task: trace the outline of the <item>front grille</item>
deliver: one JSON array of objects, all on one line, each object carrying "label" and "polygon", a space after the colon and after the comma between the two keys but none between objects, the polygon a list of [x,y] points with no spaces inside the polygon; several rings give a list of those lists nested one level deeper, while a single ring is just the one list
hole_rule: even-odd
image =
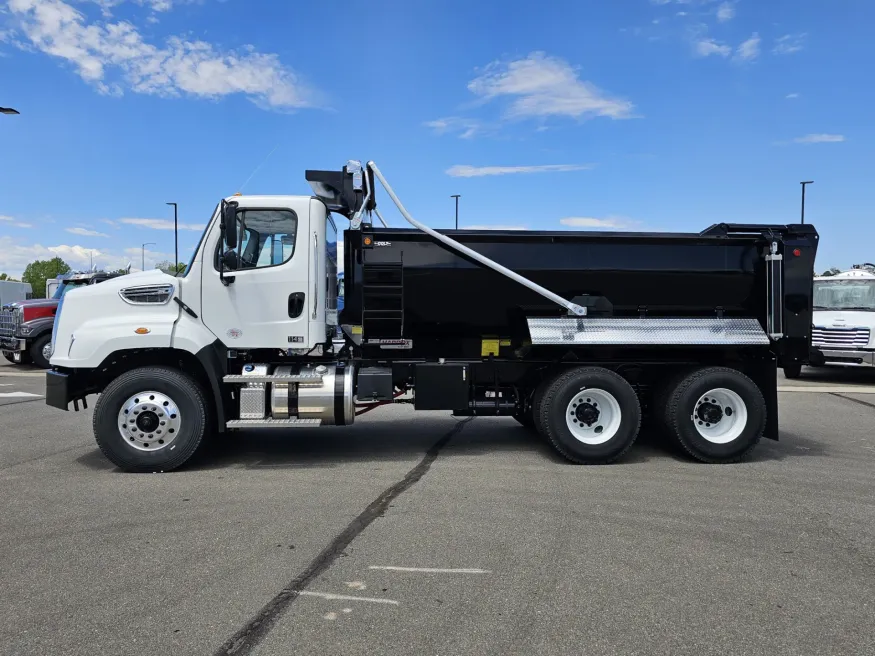
[{"label": "front grille", "polygon": [[865,347],[869,344],[870,336],[870,328],[835,328],[819,327],[815,326],[812,330],[812,345],[820,347]]},{"label": "front grille", "polygon": [[0,336],[5,337],[12,337],[19,324],[19,313],[15,310],[11,308],[0,309]]}]

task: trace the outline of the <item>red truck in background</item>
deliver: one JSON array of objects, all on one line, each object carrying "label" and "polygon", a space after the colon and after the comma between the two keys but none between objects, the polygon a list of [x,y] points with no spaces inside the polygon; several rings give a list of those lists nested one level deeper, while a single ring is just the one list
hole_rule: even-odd
[{"label": "red truck in background", "polygon": [[48,368],[51,354],[51,340],[55,314],[64,295],[72,289],[82,286],[98,283],[124,274],[103,272],[86,272],[70,274],[64,277],[51,298],[15,301],[0,308],[0,351],[5,359],[14,364],[28,364],[32,363],[41,368]]}]

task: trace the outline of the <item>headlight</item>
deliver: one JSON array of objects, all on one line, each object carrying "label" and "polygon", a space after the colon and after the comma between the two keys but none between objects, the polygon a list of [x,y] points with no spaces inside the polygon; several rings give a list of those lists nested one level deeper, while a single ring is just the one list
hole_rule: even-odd
[{"label": "headlight", "polygon": [[32,332],[32,328],[29,326],[20,326],[18,331],[20,335],[28,335]]}]

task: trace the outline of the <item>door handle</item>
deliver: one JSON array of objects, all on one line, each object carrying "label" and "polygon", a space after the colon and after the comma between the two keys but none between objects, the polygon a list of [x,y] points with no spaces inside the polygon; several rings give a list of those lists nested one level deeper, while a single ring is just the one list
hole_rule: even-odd
[{"label": "door handle", "polygon": [[305,304],[305,294],[302,292],[297,292],[289,295],[288,304],[288,313],[290,318],[296,318],[302,315]]}]

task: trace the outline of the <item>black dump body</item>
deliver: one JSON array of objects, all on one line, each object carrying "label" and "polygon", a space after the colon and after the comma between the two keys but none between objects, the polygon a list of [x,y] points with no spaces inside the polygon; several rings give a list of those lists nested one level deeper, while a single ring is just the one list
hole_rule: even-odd
[{"label": "black dump body", "polygon": [[[487,231],[439,231],[569,300],[589,296],[592,316],[635,317],[754,317],[766,328],[768,281],[765,256],[774,242],[783,258],[783,335],[774,348],[777,358],[807,359],[811,325],[813,272],[818,236],[812,225],[761,226],[717,224],[699,234],[653,233]],[[414,229],[375,228],[365,224],[361,231],[345,231],[345,305],[339,323],[363,326],[364,341],[404,338],[429,348],[443,357],[466,357],[472,353],[462,344],[491,336],[523,344],[528,336],[526,316],[563,316],[567,311],[534,292]]]}]

